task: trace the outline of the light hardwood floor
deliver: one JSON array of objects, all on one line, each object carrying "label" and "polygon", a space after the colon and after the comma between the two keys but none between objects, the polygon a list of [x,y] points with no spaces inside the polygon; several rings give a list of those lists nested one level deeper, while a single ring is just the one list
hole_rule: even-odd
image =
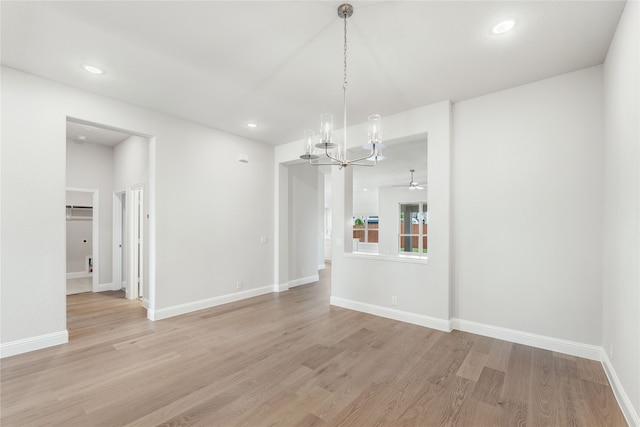
[{"label": "light hardwood floor", "polygon": [[283,293],[266,295],[156,322],[148,321],[138,301],[125,300],[119,292],[89,293],[68,296],[68,326],[71,338],[69,344],[2,359],[1,426],[52,426],[332,426],[627,426],[600,363],[462,332],[447,333],[329,306],[328,270],[321,273],[321,282],[296,288]]}]

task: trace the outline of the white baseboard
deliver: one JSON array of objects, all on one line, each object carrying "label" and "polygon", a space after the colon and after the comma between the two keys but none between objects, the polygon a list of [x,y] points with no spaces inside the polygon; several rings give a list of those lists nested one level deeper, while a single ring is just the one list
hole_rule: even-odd
[{"label": "white baseboard", "polygon": [[355,301],[337,297],[331,295],[330,304],[332,305],[354,310],[391,319],[439,330],[449,332],[451,331],[450,322],[446,320],[404,311]]},{"label": "white baseboard", "polygon": [[282,284],[277,284],[273,285],[273,291],[277,293],[286,291],[289,289],[289,285],[288,283],[284,283]]},{"label": "white baseboard", "polygon": [[120,290],[120,288],[118,284],[110,283],[102,283],[97,285],[96,293],[97,292],[112,291],[116,290]]},{"label": "white baseboard", "polygon": [[14,341],[6,343],[0,344],[0,358],[3,358],[49,347],[67,343],[69,339],[68,331],[65,328],[65,330],[33,337]]},{"label": "white baseboard", "polygon": [[273,286],[264,286],[264,287],[242,291],[234,293],[211,298],[159,309],[154,310],[150,309],[147,310],[147,318],[154,321],[192,312],[232,302],[273,292]]},{"label": "white baseboard", "polygon": [[319,281],[319,276],[320,275],[316,274],[314,275],[305,277],[293,280],[288,282],[288,288],[290,288],[307,284]]},{"label": "white baseboard", "polygon": [[92,274],[85,271],[80,271],[82,272],[70,272],[66,273],[66,279],[82,278],[86,277],[90,277],[93,275]]},{"label": "white baseboard", "polygon": [[601,347],[536,334],[500,327],[455,318],[451,320],[453,330],[454,329],[503,340],[535,347],[597,361],[601,361]]},{"label": "white baseboard", "polygon": [[615,396],[629,426],[634,427],[640,427],[640,418],[629,397],[626,393],[620,381],[610,360],[602,347],[514,330],[455,318],[450,321],[398,310],[350,300],[333,296],[329,302],[333,305],[395,320],[449,332],[454,329],[489,337],[571,355],[601,362]]},{"label": "white baseboard", "polygon": [[601,358],[605,373],[606,374],[612,389],[625,418],[630,427],[640,427],[640,417],[637,411],[635,410],[629,397],[626,393],[607,354],[603,347],[601,350]]}]

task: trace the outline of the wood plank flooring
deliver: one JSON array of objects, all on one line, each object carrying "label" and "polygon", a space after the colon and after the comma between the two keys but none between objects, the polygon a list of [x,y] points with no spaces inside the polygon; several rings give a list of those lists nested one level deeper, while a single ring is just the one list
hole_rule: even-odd
[{"label": "wood plank flooring", "polygon": [[302,286],[280,294],[271,294],[155,322],[148,321],[139,302],[124,299],[119,292],[68,295],[68,325],[71,341],[67,344],[1,360],[1,426],[16,426],[482,426],[627,426],[600,363],[462,332],[447,333],[329,306],[329,270],[324,270],[317,284]]}]

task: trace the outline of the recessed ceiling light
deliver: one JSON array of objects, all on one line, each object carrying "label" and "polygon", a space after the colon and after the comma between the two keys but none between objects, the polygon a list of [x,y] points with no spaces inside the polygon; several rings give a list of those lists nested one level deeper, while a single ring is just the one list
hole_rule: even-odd
[{"label": "recessed ceiling light", "polygon": [[494,25],[491,31],[494,34],[502,34],[507,32],[514,28],[516,24],[516,20],[512,18],[513,19],[510,19],[504,20]]},{"label": "recessed ceiling light", "polygon": [[90,73],[95,74],[105,74],[105,71],[102,69],[96,66],[88,64],[83,64],[82,67],[84,70]]},{"label": "recessed ceiling light", "polygon": [[250,128],[257,128],[258,126],[258,124],[253,122],[249,122],[251,123],[247,123],[247,126]]}]

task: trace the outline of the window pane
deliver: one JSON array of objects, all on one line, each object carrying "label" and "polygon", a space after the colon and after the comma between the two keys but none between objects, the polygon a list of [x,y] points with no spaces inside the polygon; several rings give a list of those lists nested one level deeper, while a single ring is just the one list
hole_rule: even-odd
[{"label": "window pane", "polygon": [[365,242],[365,218],[363,217],[353,217],[353,221],[352,225],[353,231],[353,239],[357,239],[361,242]]},{"label": "window pane", "polygon": [[427,228],[428,218],[426,210],[426,202],[412,203],[400,204],[399,233],[399,251],[405,253],[426,254],[427,250]]},{"label": "window pane", "polygon": [[419,223],[418,220],[419,204],[401,204],[400,207],[400,242],[399,244],[400,252],[412,252],[414,247],[417,247],[417,240],[414,242],[411,234],[416,234],[420,231],[418,229],[414,230],[414,224],[417,228]]},{"label": "window pane", "polygon": [[399,241],[400,252],[413,252],[418,253],[418,240],[419,240],[418,236],[412,235],[401,235]]}]

